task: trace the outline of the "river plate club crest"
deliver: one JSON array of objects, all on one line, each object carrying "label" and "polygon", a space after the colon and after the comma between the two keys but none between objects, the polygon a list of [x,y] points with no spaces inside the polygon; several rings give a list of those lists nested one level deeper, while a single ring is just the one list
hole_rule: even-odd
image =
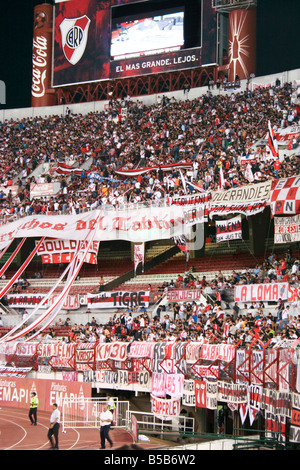
[{"label": "river plate club crest", "polygon": [[69,19],[65,18],[61,23],[60,26],[62,41],[62,45],[64,54],[67,60],[73,65],[77,64],[81,58],[85,50],[87,42],[90,19],[85,15],[78,18]]}]

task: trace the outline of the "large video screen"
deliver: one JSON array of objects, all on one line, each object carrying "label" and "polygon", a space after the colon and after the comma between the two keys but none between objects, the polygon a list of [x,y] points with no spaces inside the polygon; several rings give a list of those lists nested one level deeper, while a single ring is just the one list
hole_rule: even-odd
[{"label": "large video screen", "polygon": [[53,63],[52,72],[52,86],[57,87],[98,81],[168,72],[199,67],[208,64],[216,63],[217,39],[217,28],[216,13],[213,9],[210,0],[56,0],[54,15]]},{"label": "large video screen", "polygon": [[143,55],[158,54],[178,50],[184,46],[184,11],[176,11],[170,12],[157,11],[150,15],[140,17],[141,15],[129,18],[113,18],[111,25],[111,37],[110,52],[112,60],[128,58],[129,57],[139,57]]}]

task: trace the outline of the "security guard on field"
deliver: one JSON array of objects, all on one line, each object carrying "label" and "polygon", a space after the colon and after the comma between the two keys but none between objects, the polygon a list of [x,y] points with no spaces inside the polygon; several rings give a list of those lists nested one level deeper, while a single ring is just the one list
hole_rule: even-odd
[{"label": "security guard on field", "polygon": [[107,404],[106,402],[109,411],[112,413],[112,414],[114,418],[114,412],[116,408],[116,406],[115,402],[112,397],[111,398],[108,394],[107,399]]},{"label": "security guard on field", "polygon": [[37,410],[39,405],[39,401],[36,392],[32,392],[31,394],[30,407],[29,414],[29,418],[31,422],[31,425],[37,425]]}]

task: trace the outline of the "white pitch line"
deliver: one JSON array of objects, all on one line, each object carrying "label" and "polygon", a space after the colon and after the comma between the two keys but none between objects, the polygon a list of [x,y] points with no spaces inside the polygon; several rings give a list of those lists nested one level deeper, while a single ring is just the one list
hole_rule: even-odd
[{"label": "white pitch line", "polygon": [[3,449],[4,450],[9,450],[13,448],[22,442],[25,438],[27,434],[27,432],[25,428],[17,423],[13,422],[15,421],[8,420],[4,418],[1,417],[1,420],[3,420],[15,425],[19,427],[23,430],[24,434],[24,436],[17,442],[11,446],[7,448]]}]

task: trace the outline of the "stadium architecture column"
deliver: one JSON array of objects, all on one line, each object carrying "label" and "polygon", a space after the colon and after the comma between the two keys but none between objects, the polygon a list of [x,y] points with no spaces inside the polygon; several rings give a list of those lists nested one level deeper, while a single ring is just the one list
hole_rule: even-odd
[{"label": "stadium architecture column", "polygon": [[52,38],[53,30],[52,26],[53,20],[53,5],[46,3],[35,5],[34,10],[33,39],[32,62],[32,76],[31,99],[31,106],[33,107],[52,106],[56,104],[56,95],[55,91],[51,86],[52,54]]},{"label": "stadium architecture column", "polygon": [[228,72],[228,82],[235,81],[238,76],[240,80],[249,78],[251,74],[256,74],[256,14],[257,0],[212,0],[213,6],[220,15],[226,17],[228,22],[228,64],[227,68]]}]

